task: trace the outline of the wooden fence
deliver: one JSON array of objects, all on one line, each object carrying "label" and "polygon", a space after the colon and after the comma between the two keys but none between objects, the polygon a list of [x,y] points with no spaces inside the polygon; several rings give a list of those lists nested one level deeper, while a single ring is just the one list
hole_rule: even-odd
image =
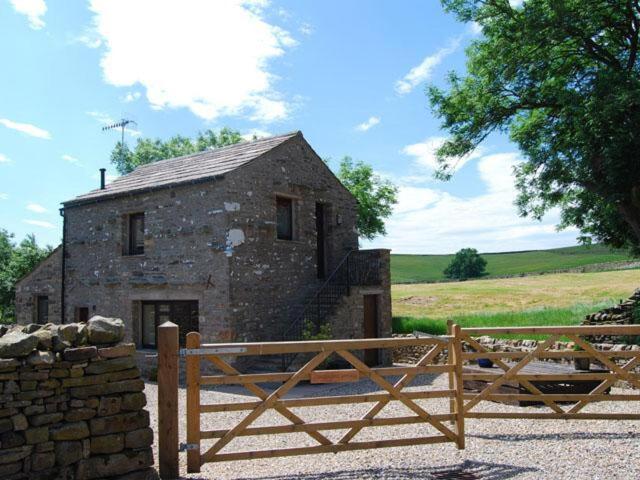
[{"label": "wooden fence", "polygon": [[[634,388],[640,388],[640,376],[632,370],[640,364],[640,351],[596,351],[585,338],[594,335],[640,335],[640,326],[508,328],[464,329],[450,324],[449,335],[438,337],[216,344],[202,344],[198,333],[188,333],[186,348],[179,352],[186,357],[186,430],[187,472],[199,472],[203,463],[264,458],[450,442],[462,449],[465,445],[465,419],[525,418],[600,419],[640,420],[640,414],[582,412],[583,408],[593,402],[640,400],[640,394],[608,395],[608,390],[618,380],[628,381]],[[159,464],[161,478],[178,478],[178,326],[168,323],[159,327]],[[304,354],[307,362],[294,372],[244,374],[231,364],[238,356]],[[360,394],[294,398],[284,396],[303,380],[312,383],[356,382],[367,377],[379,387],[380,392]],[[233,440],[242,437],[283,434],[304,433],[313,440],[313,445],[274,449],[221,451]],[[361,361],[358,352],[367,349],[388,349],[410,346],[426,347],[425,352],[415,364],[389,367],[369,367]],[[491,352],[471,337],[473,335],[535,334],[546,337],[531,352]],[[536,374],[526,373],[531,361],[555,358],[588,358],[598,361],[602,368],[595,373]],[[353,441],[354,436],[366,428],[421,423],[433,427],[434,434],[407,438],[387,438],[370,441]],[[364,415],[344,420],[308,421],[291,409],[372,403]],[[201,404],[201,386],[240,385],[255,398],[242,402]],[[511,412],[489,412],[476,410],[481,401],[537,401],[547,406],[550,412],[515,411]],[[596,380],[596,386],[586,394],[548,394],[539,388],[540,383],[561,381]],[[202,430],[201,416],[241,411],[249,412],[231,427],[212,430]],[[405,390],[416,377],[426,374],[446,374],[449,379],[448,389]],[[464,372],[463,365],[480,359],[491,359],[498,368],[490,373]],[[379,413],[389,402],[400,402],[414,415],[395,417],[379,417]],[[287,420],[287,424],[255,425],[268,410],[274,410]],[[433,412],[418,404],[418,400],[448,398],[444,411]],[[559,338],[572,340],[581,350],[548,351]],[[336,370],[326,370],[321,367],[330,356],[339,357],[349,367]],[[485,382],[487,387],[476,393],[465,393],[464,380]],[[220,374],[202,375],[201,366],[208,361]],[[525,392],[501,393],[501,386],[516,384]],[[347,430],[336,441],[329,439],[322,431]],[[258,385],[275,381],[279,386],[271,391]],[[391,376],[400,377],[394,382],[386,379]]]}]

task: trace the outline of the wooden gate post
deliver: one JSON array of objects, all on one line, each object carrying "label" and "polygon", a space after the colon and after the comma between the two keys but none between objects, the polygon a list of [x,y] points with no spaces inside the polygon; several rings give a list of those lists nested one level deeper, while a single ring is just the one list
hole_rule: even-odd
[{"label": "wooden gate post", "polygon": [[[200,428],[200,379],[201,375],[200,366],[200,356],[187,354],[186,359],[187,405],[187,469],[188,473],[196,473],[200,472],[201,463]],[[199,349],[201,344],[201,335],[197,332],[191,332],[186,335],[186,349]]]},{"label": "wooden gate post", "polygon": [[[453,350],[454,346],[454,339],[450,338],[448,342],[447,349],[447,364],[454,365],[454,354]],[[449,390],[455,390],[455,372],[451,370],[448,374],[448,386]],[[448,318],[447,323],[447,335],[451,337],[453,336],[453,320]],[[453,414],[455,413],[455,409],[456,401],[455,397],[451,397],[449,401],[450,405],[450,413]],[[455,425],[455,419],[452,419],[450,423]]]},{"label": "wooden gate post", "polygon": [[159,473],[162,480],[172,480],[179,478],[179,434],[178,411],[178,381],[179,373],[178,364],[179,342],[179,327],[172,322],[166,322],[158,327],[158,337],[157,341],[158,351],[157,377],[158,381],[158,430]]},{"label": "wooden gate post", "polygon": [[453,357],[455,368],[454,372],[455,384],[455,404],[457,443],[458,449],[465,449],[464,406],[464,388],[463,381],[462,334],[460,325],[454,323],[453,328]]}]

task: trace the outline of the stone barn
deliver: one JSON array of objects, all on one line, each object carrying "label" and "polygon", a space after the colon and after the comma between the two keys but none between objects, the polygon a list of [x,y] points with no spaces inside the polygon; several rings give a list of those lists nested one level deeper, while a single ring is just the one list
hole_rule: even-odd
[{"label": "stone barn", "polygon": [[[169,320],[179,325],[182,336],[189,331],[200,331],[205,342],[257,341],[308,338],[319,334],[339,338],[388,336],[391,332],[389,257],[388,250],[358,250],[357,202],[305,140],[301,131],[147,164],[105,186],[103,169],[101,187],[63,203],[63,243],[44,263],[19,282],[15,291],[18,323],[84,321],[96,314],[124,319],[127,338],[141,349],[155,349],[157,325]],[[372,364],[378,361],[373,351],[366,360]]]}]

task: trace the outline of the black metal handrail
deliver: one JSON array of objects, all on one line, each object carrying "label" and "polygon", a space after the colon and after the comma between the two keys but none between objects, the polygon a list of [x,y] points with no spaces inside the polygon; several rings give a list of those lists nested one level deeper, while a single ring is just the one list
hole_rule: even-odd
[{"label": "black metal handrail", "polygon": [[[351,250],[344,257],[330,275],[305,304],[301,312],[283,333],[282,341],[294,341],[313,338],[322,334],[328,319],[344,296],[350,295],[352,286],[362,286],[379,285],[381,281],[380,270],[380,256],[377,250]],[[284,355],[282,363],[283,370],[287,370],[297,355]]]}]

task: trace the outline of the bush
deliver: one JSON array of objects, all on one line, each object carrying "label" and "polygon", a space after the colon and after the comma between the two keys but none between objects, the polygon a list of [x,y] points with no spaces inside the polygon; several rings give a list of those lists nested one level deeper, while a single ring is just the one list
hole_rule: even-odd
[{"label": "bush", "polygon": [[486,260],[479,255],[476,249],[470,248],[466,248],[458,251],[455,255],[451,262],[443,272],[446,277],[452,279],[465,280],[469,278],[474,278],[481,277],[485,272],[486,264],[487,264]]}]

